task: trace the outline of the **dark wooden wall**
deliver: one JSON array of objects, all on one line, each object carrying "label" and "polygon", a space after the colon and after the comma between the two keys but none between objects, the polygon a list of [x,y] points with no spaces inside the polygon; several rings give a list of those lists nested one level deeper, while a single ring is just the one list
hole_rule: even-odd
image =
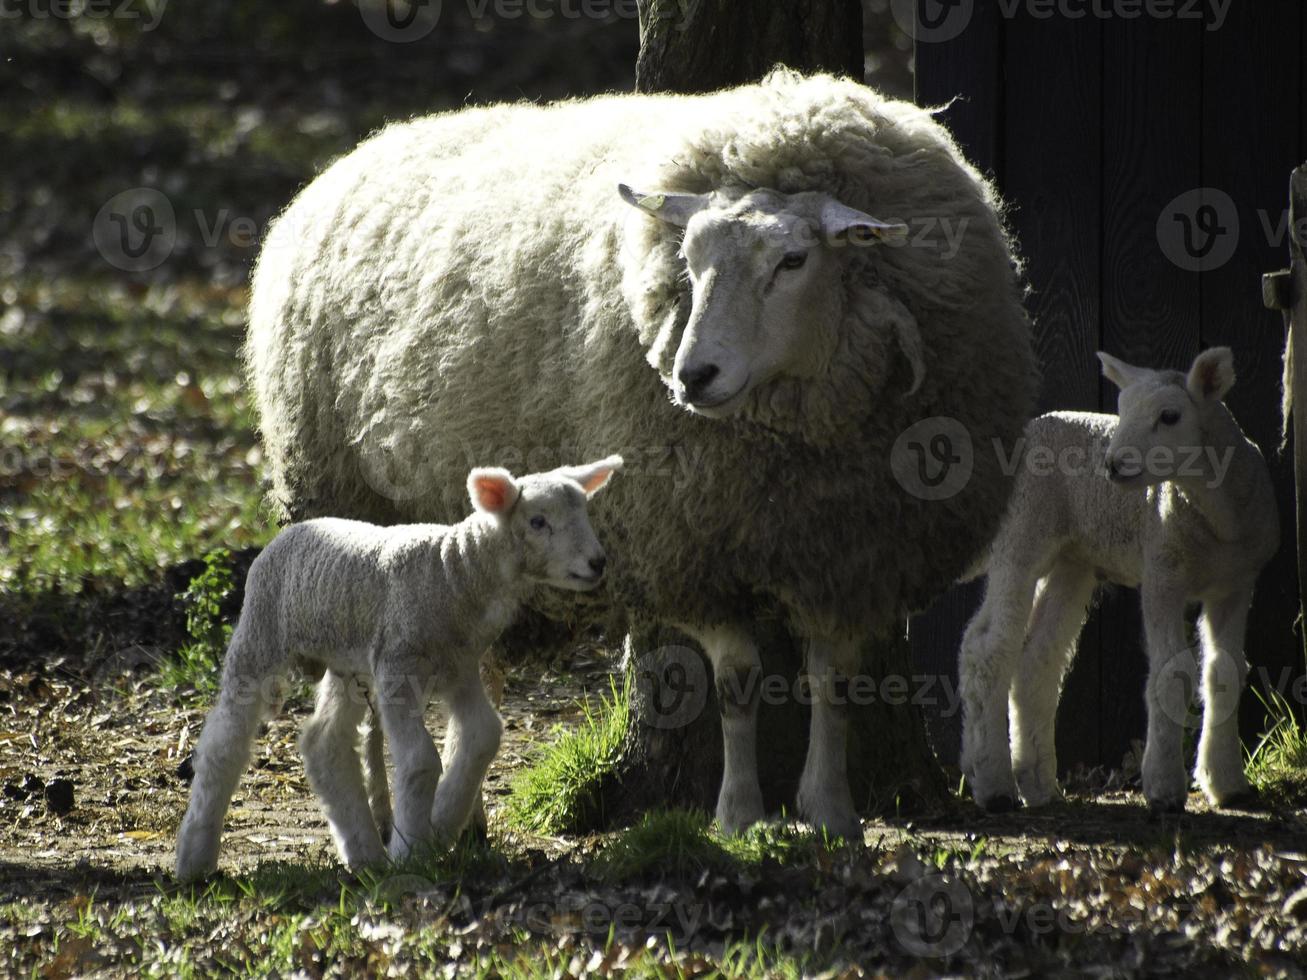
[{"label": "dark wooden wall", "polygon": [[[951,105],[941,114],[973,161],[996,181],[1008,203],[1033,292],[1029,301],[1044,378],[1040,408],[1115,411],[1116,390],[1100,378],[1094,351],[1105,350],[1134,364],[1182,368],[1205,346],[1233,347],[1239,380],[1227,403],[1270,461],[1278,492],[1284,544],[1259,582],[1247,644],[1255,684],[1270,682],[1289,695],[1287,679],[1302,671],[1302,649],[1293,624],[1298,613],[1291,454],[1278,454],[1282,319],[1262,306],[1260,275],[1285,264],[1288,237],[1281,234],[1290,171],[1307,156],[1303,123],[1307,94],[1302,58],[1307,49],[1307,18],[1300,0],[1232,0],[1224,24],[1190,18],[1067,17],[1047,4],[988,0],[917,0],[929,8],[916,42],[917,96],[922,105]],[[1106,589],[1084,632],[1058,717],[1059,762],[1119,765],[1132,740],[1145,735],[1143,688],[1146,668],[1136,592]],[[1158,228],[1178,220],[1168,207],[1180,194],[1202,188],[1201,204],[1216,204],[1226,235],[1238,238],[1231,258],[1219,264],[1220,244],[1197,272],[1172,261],[1176,243],[1163,244]],[[911,624],[917,670],[956,677],[957,642],[981,589],[960,586]],[[956,760],[961,718],[941,704],[933,710],[932,729],[942,756]],[[1260,702],[1249,691],[1240,714],[1246,740],[1261,730]],[[1221,211],[1222,191],[1237,211],[1238,231]],[[941,31],[940,18],[950,9],[958,19]]]}]

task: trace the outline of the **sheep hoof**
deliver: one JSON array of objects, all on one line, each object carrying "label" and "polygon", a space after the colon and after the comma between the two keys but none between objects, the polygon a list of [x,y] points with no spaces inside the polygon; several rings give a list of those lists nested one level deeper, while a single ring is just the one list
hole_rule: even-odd
[{"label": "sheep hoof", "polygon": [[1017,802],[1011,795],[1003,794],[990,798],[983,803],[983,807],[989,814],[1000,814],[1012,812],[1017,809]]},{"label": "sheep hoof", "polygon": [[1160,817],[1183,814],[1185,808],[1185,801],[1181,799],[1148,799],[1147,804],[1150,814],[1155,817]]}]

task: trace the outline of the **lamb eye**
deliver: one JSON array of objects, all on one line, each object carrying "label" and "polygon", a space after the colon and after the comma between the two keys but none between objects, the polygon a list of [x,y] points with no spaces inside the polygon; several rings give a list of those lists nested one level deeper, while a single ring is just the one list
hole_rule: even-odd
[{"label": "lamb eye", "polygon": [[535,515],[530,520],[529,524],[532,529],[538,531],[545,529],[548,525],[546,519],[540,515]]},{"label": "lamb eye", "polygon": [[780,264],[780,268],[788,270],[795,270],[804,266],[807,260],[807,252],[796,251],[785,254]]},{"label": "lamb eye", "polygon": [[1169,409],[1161,412],[1158,420],[1163,424],[1169,426],[1175,425],[1179,422],[1181,417],[1180,412],[1176,410]]}]

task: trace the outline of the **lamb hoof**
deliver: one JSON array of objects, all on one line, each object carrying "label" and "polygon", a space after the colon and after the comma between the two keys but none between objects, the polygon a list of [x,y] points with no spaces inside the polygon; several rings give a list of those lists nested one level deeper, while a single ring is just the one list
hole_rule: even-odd
[{"label": "lamb hoof", "polygon": [[1257,809],[1263,806],[1264,802],[1260,793],[1256,788],[1250,786],[1244,789],[1213,800],[1213,805],[1223,809]]},{"label": "lamb hoof", "polygon": [[1012,812],[1017,809],[1017,803],[1013,797],[1005,794],[987,799],[982,805],[985,810],[991,814],[1000,814]]}]

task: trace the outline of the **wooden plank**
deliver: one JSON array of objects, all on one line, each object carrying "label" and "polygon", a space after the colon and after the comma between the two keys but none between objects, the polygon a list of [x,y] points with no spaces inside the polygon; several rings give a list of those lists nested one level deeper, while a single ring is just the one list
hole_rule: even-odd
[{"label": "wooden plank", "polygon": [[1307,397],[1307,255],[1307,233],[1302,222],[1307,222],[1307,167],[1300,167],[1294,173],[1291,182],[1291,249],[1292,257],[1289,319],[1294,323],[1289,340],[1292,345],[1293,372],[1289,382],[1294,395],[1293,424],[1294,461],[1296,501],[1296,543],[1300,610],[1307,610],[1307,525],[1307,410],[1303,409],[1301,399]]},{"label": "wooden plank", "polygon": [[[950,105],[939,117],[954,135],[969,160],[991,178],[1000,178],[1002,152],[1000,118],[1002,23],[997,4],[978,4],[961,33],[946,40],[927,40],[919,36],[915,45],[916,102],[927,106]],[[957,655],[963,630],[983,597],[983,584],[975,583],[955,587],[928,610],[912,618],[909,628],[915,670],[932,678],[931,690],[941,695],[924,706],[934,747],[942,762],[956,763],[960,749],[961,721],[955,698],[942,695],[957,690]]]},{"label": "wooden plank", "polygon": [[[1159,240],[1158,215],[1166,223],[1169,203],[1200,186],[1201,105],[1197,99],[1177,99],[1177,89],[1194,88],[1201,75],[1202,22],[1189,18],[1143,18],[1136,20],[1111,19],[1104,24],[1102,348],[1128,362],[1151,367],[1187,367],[1199,350],[1200,297],[1197,276],[1175,264]],[[1145,687],[1147,668],[1138,591],[1112,588],[1104,592],[1100,608],[1098,715],[1100,722],[1099,762],[1118,766],[1134,740],[1146,735]],[[1116,412],[1117,388],[1099,377],[1099,409]],[[1184,236],[1169,235],[1168,247]],[[1063,714],[1063,724],[1069,726],[1074,720]]]},{"label": "wooden plank", "polygon": [[[1006,25],[1004,194],[1014,206],[1013,220],[1034,292],[1028,305],[1035,323],[1035,344],[1045,377],[1040,409],[1097,409],[1099,402],[1095,353],[1100,341],[1100,236],[1101,192],[1100,125],[1103,109],[1102,25],[1100,19],[1035,18],[1024,8]],[[1083,652],[1068,678],[1059,715],[1059,762],[1064,766],[1098,760],[1098,625],[1092,621],[1080,638]]]},{"label": "wooden plank", "polygon": [[[1255,681],[1280,686],[1301,669],[1302,654],[1292,626],[1299,610],[1298,573],[1292,529],[1296,510],[1292,458],[1277,452],[1281,429],[1279,397],[1285,336],[1282,317],[1264,308],[1258,295],[1260,274],[1282,263],[1288,241],[1283,176],[1302,160],[1298,126],[1302,115],[1300,48],[1304,20],[1300,4],[1232,4],[1222,29],[1204,34],[1204,109],[1203,178],[1219,208],[1227,194],[1238,221],[1237,246],[1228,260],[1202,273],[1202,338],[1205,345],[1227,345],[1234,350],[1238,382],[1226,401],[1247,434],[1259,444],[1272,470],[1285,543],[1260,578],[1250,620],[1246,647]],[[1244,738],[1254,738],[1264,725],[1259,702],[1250,693],[1243,701],[1241,717]],[[1249,110],[1249,106],[1275,107],[1267,118]]]},{"label": "wooden plank", "polygon": [[1002,99],[1001,55],[1003,43],[1003,21],[998,4],[980,3],[975,5],[961,33],[932,34],[929,30],[919,33],[914,43],[916,103],[925,106],[948,106],[939,117],[955,136],[967,157],[984,173],[992,177],[1001,177],[1001,139],[1000,110]]}]

